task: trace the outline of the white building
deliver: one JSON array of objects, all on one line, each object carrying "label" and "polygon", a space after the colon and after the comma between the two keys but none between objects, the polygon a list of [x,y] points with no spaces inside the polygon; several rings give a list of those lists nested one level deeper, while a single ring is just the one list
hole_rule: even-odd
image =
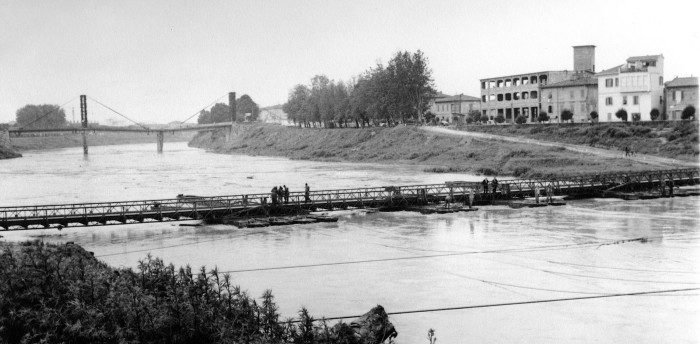
[{"label": "white building", "polygon": [[663,70],[663,55],[651,55],[647,56],[637,56],[628,58],[625,64],[608,69],[596,74],[598,81],[598,110],[600,122],[608,122],[623,121],[614,114],[620,109],[625,109],[628,115],[627,120],[632,121],[637,114],[643,122],[651,120],[650,113],[653,108],[664,112],[663,95],[664,91]]}]

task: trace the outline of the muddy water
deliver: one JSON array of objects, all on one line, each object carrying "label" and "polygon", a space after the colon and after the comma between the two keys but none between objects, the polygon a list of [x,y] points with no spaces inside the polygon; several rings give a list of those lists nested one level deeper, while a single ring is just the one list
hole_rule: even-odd
[{"label": "muddy water", "polygon": [[[254,296],[272,288],[284,316],[293,316],[302,304],[317,316],[359,315],[378,303],[391,312],[593,296],[603,294],[691,288],[700,288],[700,201],[697,197],[642,201],[592,200],[570,202],[564,207],[518,210],[501,207],[484,207],[477,212],[428,216],[407,212],[383,213],[341,212],[339,223],[238,230],[228,226],[182,227],[175,223],[165,223],[62,230],[40,230],[2,233],[7,241],[41,236],[46,242],[76,241],[111,265],[132,267],[148,253],[178,265],[218,267]],[[308,181],[313,189],[441,182],[447,180],[479,180],[476,176],[422,173],[422,167],[304,162],[277,158],[217,155],[169,142],[163,155],[155,154],[153,145],[130,145],[92,148],[90,157],[84,160],[79,149],[26,153],[23,159],[0,161],[0,205],[135,199],[171,197],[178,193],[213,195],[268,191],[274,185],[284,184],[297,191]],[[699,341],[700,290],[673,293],[527,304],[395,315],[391,319],[399,332],[398,343],[425,343],[427,330],[433,327],[441,343],[540,342],[617,342],[678,343]],[[643,237],[647,240],[626,241]]]}]

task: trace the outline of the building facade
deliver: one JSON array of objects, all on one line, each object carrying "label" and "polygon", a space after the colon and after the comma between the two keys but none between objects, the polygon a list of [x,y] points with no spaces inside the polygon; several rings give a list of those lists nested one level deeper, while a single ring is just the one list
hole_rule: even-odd
[{"label": "building facade", "polygon": [[462,94],[453,96],[436,98],[431,110],[436,116],[440,122],[455,123],[465,123],[467,114],[473,110],[480,110],[481,106],[481,103],[479,98]]},{"label": "building facade", "polygon": [[550,84],[557,83],[579,77],[593,74],[595,67],[595,46],[590,45],[574,46],[574,71],[547,71],[490,78],[480,79],[481,90],[482,114],[487,115],[491,120],[500,115],[504,117],[506,123],[513,123],[518,116],[522,115],[526,117],[529,122],[536,122],[539,112],[542,107],[541,100],[542,87]]},{"label": "building facade", "polygon": [[628,58],[625,64],[608,69],[596,74],[598,81],[598,96],[599,122],[610,122],[623,121],[614,114],[620,109],[624,109],[628,115],[627,121],[632,121],[636,115],[643,121],[651,120],[650,113],[653,108],[663,113],[664,108],[663,103],[664,84],[663,77],[663,68],[664,60],[663,55],[649,55],[645,56],[637,56]]},{"label": "building facade", "polygon": [[688,106],[693,106],[697,112],[698,106],[698,77],[677,77],[666,83],[664,93],[665,104],[664,119],[671,120],[680,120],[683,110]]},{"label": "building facade", "polygon": [[550,121],[557,122],[561,122],[561,114],[564,110],[568,110],[573,113],[572,122],[586,122],[591,121],[590,113],[597,110],[598,102],[598,80],[586,73],[577,78],[549,84],[541,87],[541,111],[549,113]]}]

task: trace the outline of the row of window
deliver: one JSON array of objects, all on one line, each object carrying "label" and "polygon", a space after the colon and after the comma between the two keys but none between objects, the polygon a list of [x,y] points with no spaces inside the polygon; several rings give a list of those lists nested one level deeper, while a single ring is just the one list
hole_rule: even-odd
[{"label": "row of window", "polygon": [[[634,75],[632,76],[626,76],[622,77],[622,87],[641,86],[647,86],[647,78],[641,75]],[[616,87],[620,87],[620,78],[616,77],[614,78],[605,78],[605,88]],[[663,76],[659,76],[659,85],[663,87]]]},{"label": "row of window", "polygon": [[487,95],[482,95],[482,102],[491,101],[506,101],[526,99],[536,99],[538,96],[537,91],[533,91],[527,92],[520,92],[500,94],[490,94],[487,101]]},{"label": "row of window", "polygon": [[[639,105],[639,97],[636,95],[632,97],[632,105]],[[606,105],[614,105],[613,102],[613,98],[611,97],[606,97],[605,102]],[[628,105],[628,96],[623,96],[622,101],[622,105]]]},{"label": "row of window", "polygon": [[485,81],[481,82],[481,88],[484,89],[491,88],[512,87],[531,84],[537,84],[539,79],[539,84],[546,84],[547,80],[547,75],[542,75],[538,76],[534,75],[532,76],[527,76],[511,78],[506,79],[502,80],[497,80]]},{"label": "row of window", "polygon": [[[575,94],[574,90],[570,90],[569,93],[569,99],[571,99],[571,100],[575,99]],[[585,89],[580,89],[580,98],[586,98]],[[551,102],[553,97],[552,92],[548,92],[547,97],[547,101],[550,102]]]}]

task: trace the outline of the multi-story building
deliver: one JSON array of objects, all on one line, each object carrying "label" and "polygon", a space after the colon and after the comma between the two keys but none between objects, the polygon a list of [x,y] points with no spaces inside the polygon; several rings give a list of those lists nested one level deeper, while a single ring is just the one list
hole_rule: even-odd
[{"label": "multi-story building", "polygon": [[535,122],[541,107],[541,87],[552,83],[556,83],[585,75],[593,75],[595,68],[595,46],[591,45],[574,46],[574,71],[546,71],[480,79],[481,91],[482,113],[493,119],[501,114],[507,123],[512,122],[520,115],[525,116],[529,122]]},{"label": "multi-story building", "polygon": [[665,101],[665,115],[664,119],[673,120],[680,120],[683,110],[688,106],[693,106],[697,112],[698,106],[698,77],[677,77],[665,84],[665,93],[664,97]]},{"label": "multi-story building", "polygon": [[586,73],[580,77],[569,80],[562,81],[541,86],[541,110],[548,113],[551,121],[561,122],[561,113],[567,109],[573,113],[572,122],[583,122],[590,121],[590,113],[597,110],[598,100],[598,80]]},{"label": "multi-story building", "polygon": [[651,120],[650,113],[653,108],[663,112],[663,64],[664,60],[663,55],[649,55],[647,56],[637,56],[628,58],[625,64],[608,69],[596,74],[598,81],[598,103],[599,121],[603,122],[622,121],[614,115],[619,109],[623,109],[628,113],[628,122],[638,116],[641,120],[646,121]]},{"label": "multi-story building", "polygon": [[464,123],[467,115],[471,110],[480,110],[480,100],[479,98],[462,94],[458,95],[438,98],[436,98],[434,102],[434,109],[433,113],[435,114],[439,121],[451,123]]}]

